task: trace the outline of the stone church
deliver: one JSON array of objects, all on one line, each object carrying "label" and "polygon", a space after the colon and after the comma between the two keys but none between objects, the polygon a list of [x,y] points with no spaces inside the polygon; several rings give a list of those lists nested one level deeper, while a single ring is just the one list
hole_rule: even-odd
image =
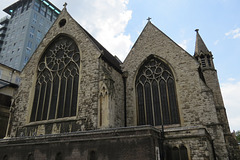
[{"label": "stone church", "polygon": [[113,56],[96,40],[70,16],[65,7],[21,73],[21,83],[12,101],[8,126],[5,139],[0,140],[0,159],[5,160],[110,160],[223,160],[236,160],[240,159],[238,144],[230,132],[228,121],[220,89],[216,70],[214,66],[212,53],[208,49],[196,29],[196,43],[194,56],[190,55],[149,21],[138,38],[124,62]]}]

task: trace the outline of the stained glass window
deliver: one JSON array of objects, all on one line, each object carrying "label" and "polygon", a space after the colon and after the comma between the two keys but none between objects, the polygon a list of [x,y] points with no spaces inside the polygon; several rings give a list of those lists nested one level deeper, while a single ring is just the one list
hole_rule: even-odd
[{"label": "stained glass window", "polygon": [[38,67],[38,74],[36,83],[35,88],[35,92],[30,121],[32,122],[37,121],[53,119],[61,118],[66,117],[76,116],[77,101],[78,89],[79,77],[79,73],[80,57],[79,50],[75,42],[70,38],[66,36],[60,36],[51,43],[44,53],[39,62]]},{"label": "stained glass window", "polygon": [[176,95],[174,78],[170,68],[162,61],[156,58],[151,57],[144,63],[140,69],[136,79],[136,87],[138,118],[138,125],[153,125],[155,126],[163,124],[167,125],[172,124],[180,124],[178,107]]}]

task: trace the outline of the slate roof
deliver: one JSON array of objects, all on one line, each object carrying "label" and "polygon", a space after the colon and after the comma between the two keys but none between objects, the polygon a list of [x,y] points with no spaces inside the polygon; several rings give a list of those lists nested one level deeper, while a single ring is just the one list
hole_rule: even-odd
[{"label": "slate roof", "polygon": [[111,54],[108,50],[103,47],[95,38],[82,27],[82,28],[86,33],[89,37],[95,44],[101,52],[102,56],[100,57],[115,69],[119,72],[122,73],[122,70],[120,64],[121,66],[122,62]]}]

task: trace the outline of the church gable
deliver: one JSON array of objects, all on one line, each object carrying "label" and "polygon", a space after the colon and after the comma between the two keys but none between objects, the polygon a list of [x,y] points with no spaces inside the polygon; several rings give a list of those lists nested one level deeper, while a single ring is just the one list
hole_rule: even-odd
[{"label": "church gable", "polygon": [[[144,61],[147,57],[151,55],[155,55],[160,57],[170,65],[175,71],[177,68],[176,66],[179,66],[178,68],[181,69],[180,67],[184,67],[184,62],[188,61],[187,63],[193,67],[198,67],[198,62],[188,53],[178,45],[166,35],[155,26],[149,21],[146,25],[142,32],[135,43],[128,55],[124,61],[123,66],[123,70],[128,67],[129,67],[129,69],[131,64],[136,66],[136,67],[133,68],[139,68],[141,64],[140,63]],[[133,60],[137,62],[133,63],[132,64]]]},{"label": "church gable", "polygon": [[[50,29],[21,73],[21,78],[22,82],[20,86],[14,102],[15,112],[14,116],[17,116],[14,121],[11,133],[12,136],[27,135],[35,135],[56,133],[71,132],[82,130],[89,130],[101,127],[98,121],[98,117],[104,115],[99,115],[100,110],[98,109],[100,102],[99,98],[103,92],[99,92],[102,88],[101,83],[105,85],[109,88],[107,106],[102,106],[110,110],[114,115],[107,111],[103,112],[108,114],[107,122],[102,126],[106,127],[123,126],[123,112],[121,108],[123,104],[123,84],[121,74],[120,62],[114,57],[69,15],[65,7],[58,18]],[[103,68],[107,68],[107,72]],[[103,76],[107,74],[109,76]]]},{"label": "church gable", "polygon": [[[145,110],[145,121],[148,122],[147,113],[152,112],[153,119],[155,119],[155,123],[161,124],[160,119],[158,123],[154,117],[154,101],[160,101],[163,106],[164,101],[160,95],[155,96],[152,89],[149,96],[149,102],[145,101],[141,102],[139,96],[141,97],[139,90],[144,94],[146,100],[147,88],[144,89],[138,88],[140,83],[137,76],[142,73],[141,68],[146,67],[145,63],[150,57],[154,57],[155,60],[159,62],[158,65],[165,64],[171,72],[173,78],[174,86],[171,93],[169,92],[170,88],[166,89],[166,100],[167,110],[160,106],[161,114],[165,112],[168,114],[162,117],[166,124],[179,124],[179,126],[185,126],[199,123],[200,124],[209,122],[203,118],[203,115],[209,118],[213,121],[218,122],[216,115],[210,116],[211,113],[216,112],[215,109],[214,104],[206,102],[205,99],[212,100],[212,95],[207,93],[202,94],[202,90],[210,91],[200,78],[198,70],[199,66],[198,62],[190,55],[157,28],[149,21],[140,35],[123,64],[123,71],[128,73],[127,82],[127,111],[128,115],[127,119],[128,125],[135,125],[143,123],[138,119],[141,117],[141,103],[143,103],[143,110]],[[158,93],[160,94],[161,86],[156,78],[154,80],[150,77],[151,81],[150,86],[154,86],[155,80],[158,84],[156,85],[159,89]],[[172,123],[171,120],[179,114],[180,121]],[[160,77],[165,77],[159,70]],[[147,105],[150,105],[151,110],[147,110]],[[172,94],[175,99],[170,101]],[[197,105],[195,99],[200,99]],[[176,109],[170,108],[177,105]],[[151,70],[147,71],[152,73],[155,71]],[[165,80],[166,84],[171,83]],[[171,119],[171,115],[175,114]],[[151,124],[150,122],[145,124]]]},{"label": "church gable", "polygon": [[[224,105],[220,111],[214,102],[214,94],[221,92],[213,88],[217,81],[217,77],[211,78],[215,70],[203,73],[205,77],[209,76],[204,83],[199,74],[200,66],[197,61],[149,21],[123,63],[113,56],[96,40],[70,16],[64,7],[60,15],[41,43],[21,74],[21,84],[17,94],[12,102],[10,110],[10,120],[6,137],[10,138],[0,142],[0,157],[12,159],[39,159],[132,159],[144,160],[151,159],[212,159],[217,158],[228,159],[228,152],[226,146],[231,150],[232,146],[228,146],[227,141],[233,140],[229,132],[224,132],[223,125],[217,116],[217,109],[224,114]],[[213,86],[205,84],[214,78]]]}]

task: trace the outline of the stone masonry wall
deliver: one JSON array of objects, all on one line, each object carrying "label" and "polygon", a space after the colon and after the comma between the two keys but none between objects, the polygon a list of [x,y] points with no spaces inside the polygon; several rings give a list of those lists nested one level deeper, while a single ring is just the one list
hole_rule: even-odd
[{"label": "stone masonry wall", "polygon": [[211,88],[211,89],[213,93],[214,100],[218,114],[217,113],[219,121],[223,126],[224,130],[225,133],[229,134],[230,132],[229,124],[228,121],[227,117],[226,112],[223,101],[219,84],[217,75],[217,71],[215,70],[204,70],[203,72],[206,83],[209,88]]},{"label": "stone masonry wall", "polygon": [[[153,25],[149,21],[148,23],[139,37],[123,64],[123,71],[128,72],[127,85],[127,118],[128,126],[137,125],[136,116],[137,115],[136,110],[135,82],[135,78],[141,65],[148,56],[153,55],[168,64],[172,70],[175,78],[176,89],[180,115],[181,122],[180,126],[204,126],[212,130],[210,124],[217,124],[219,123],[211,90],[206,86],[199,76],[198,70],[199,66],[198,62],[190,55],[170,39]],[[216,138],[218,142],[216,146],[219,150],[216,149],[217,154],[223,159],[227,159],[227,153],[223,136],[222,135],[223,132],[221,127],[215,132],[218,133]]]},{"label": "stone masonry wall", "polygon": [[41,160],[57,160],[55,159],[74,160],[80,159],[87,160],[146,160],[152,160],[157,159],[155,153],[155,149],[158,145],[159,132],[151,127],[133,127],[129,128],[123,128],[103,130],[70,133],[66,134],[44,135],[34,137],[14,138],[10,139],[0,140],[0,159],[4,159],[7,157],[8,160],[24,160],[28,159]]},{"label": "stone masonry wall", "polygon": [[180,148],[181,146],[185,146],[186,147],[188,151],[189,159],[194,160],[214,160],[214,154],[212,149],[212,145],[210,136],[204,128],[192,127],[194,128],[182,127],[184,128],[172,129],[167,129],[165,132],[165,145],[170,147],[171,148],[175,147]]},{"label": "stone masonry wall", "polygon": [[108,90],[109,102],[108,111],[107,111],[109,115],[109,128],[116,127],[123,127],[124,125],[124,90],[122,74],[118,72],[111,66],[107,63],[101,59],[100,64],[100,88],[103,83],[107,88]]},{"label": "stone masonry wall", "polygon": [[217,71],[212,69],[207,69],[203,70],[204,77],[206,81],[207,86],[212,90],[217,113],[218,119],[220,124],[223,129],[223,135],[220,135],[225,139],[227,147],[229,154],[229,159],[239,159],[240,157],[240,151],[238,147],[237,141],[235,140],[230,132],[230,130],[226,112],[226,107],[225,109],[224,105],[220,88],[218,80]]},{"label": "stone masonry wall", "polygon": [[[72,18],[67,12],[63,11],[58,18],[41,43],[23,70],[21,74],[21,83],[19,88],[18,93],[15,97],[13,117],[11,124],[11,136],[15,136],[20,129],[22,133],[17,135],[28,133],[30,132],[22,130],[29,128],[34,128],[36,131],[35,135],[47,133],[41,128],[46,128],[46,126],[42,126],[45,122],[40,122],[40,124],[36,123],[38,122],[29,123],[30,115],[32,106],[36,80],[37,76],[37,65],[46,47],[52,42],[54,38],[60,34],[68,35],[70,37],[75,41],[79,48],[80,52],[80,69],[79,88],[75,88],[79,90],[78,95],[77,116],[75,117],[65,118],[61,120],[52,120],[47,122],[52,124],[49,130],[51,130],[50,133],[60,133],[63,126],[67,127],[68,121],[74,121],[74,123],[72,122],[76,126],[75,130],[86,130],[93,129],[97,128],[97,110],[98,106],[99,78],[98,67],[99,69],[99,57],[101,54],[99,50],[78,24]],[[60,27],[59,22],[63,19],[67,20],[64,26]],[[73,131],[70,124],[69,129],[63,129],[66,130]]]},{"label": "stone masonry wall", "polygon": [[[12,118],[9,124],[10,134],[11,137],[42,136],[49,134],[55,134],[98,129],[99,128],[99,93],[103,84],[107,87],[109,99],[107,104],[108,110],[104,113],[108,114],[108,118],[109,122],[107,128],[124,126],[124,90],[122,74],[118,72],[101,58],[101,52],[81,27],[64,9],[35,52],[21,74],[21,83],[14,101],[10,115]],[[179,105],[180,125],[167,126],[177,129],[186,129],[186,134],[192,133],[190,127],[196,127],[203,128],[207,131],[204,136],[187,137],[181,132],[169,132],[166,143],[172,145],[178,145],[185,143],[190,150],[190,156],[193,160],[198,159],[212,159],[211,147],[210,141],[214,140],[215,150],[218,158],[224,160],[228,160],[228,155],[225,142],[223,129],[219,122],[217,115],[216,107],[212,90],[200,79],[198,71],[199,65],[197,61],[152,24],[149,21],[122,65],[123,71],[128,75],[126,84],[127,110],[127,126],[137,126],[137,120],[135,86],[135,80],[139,69],[146,59],[152,55],[168,64],[172,71],[175,79],[178,107]],[[57,36],[62,34],[71,37],[76,43],[80,51],[80,73],[78,93],[77,113],[76,117],[71,117],[53,120],[37,122],[29,122],[32,107],[37,76],[37,65],[42,55],[47,47]],[[147,155],[143,155],[142,159],[153,159],[155,156],[152,151],[157,144],[150,134],[151,138],[147,138],[142,141],[131,140],[133,152],[145,153],[140,151],[148,151]],[[70,144],[67,142],[62,144],[52,144],[53,149],[66,148]],[[75,143],[72,151],[69,151],[72,155],[79,154],[78,150],[79,144]],[[40,150],[36,144],[36,155],[43,156],[48,156],[53,159],[53,154],[39,154]],[[113,146],[117,146],[123,142],[123,139],[112,139]],[[103,160],[105,154],[110,154],[110,157],[118,156],[122,159],[121,155],[111,155],[111,153],[105,153],[101,155]],[[104,141],[98,141],[99,149],[102,150],[101,145]],[[122,156],[129,156],[131,158],[131,152]],[[144,144],[152,147],[150,151]],[[67,20],[65,24],[61,23],[63,19]],[[75,156],[65,155],[70,159]],[[141,143],[142,149],[137,145]],[[14,149],[10,147],[9,153]],[[114,148],[117,154],[118,149]],[[91,143],[90,147],[95,146]],[[210,136],[206,136],[209,132]],[[48,137],[44,140],[48,141]],[[108,145],[105,149],[109,149]],[[120,148],[124,151],[124,147]],[[146,150],[142,150],[145,146]],[[84,157],[86,158],[85,150]]]},{"label": "stone masonry wall", "polygon": [[141,65],[148,56],[153,55],[162,60],[169,65],[173,72],[175,79],[176,89],[181,120],[181,125],[186,126],[207,124],[210,123],[218,123],[218,121],[214,104],[212,100],[212,96],[209,89],[202,81],[199,77],[198,70],[198,64],[196,60],[173,42],[154,26],[149,22],[135,44],[123,64],[123,71],[128,71],[127,86],[127,93],[128,125],[136,125],[136,111],[135,88],[135,78]]}]

